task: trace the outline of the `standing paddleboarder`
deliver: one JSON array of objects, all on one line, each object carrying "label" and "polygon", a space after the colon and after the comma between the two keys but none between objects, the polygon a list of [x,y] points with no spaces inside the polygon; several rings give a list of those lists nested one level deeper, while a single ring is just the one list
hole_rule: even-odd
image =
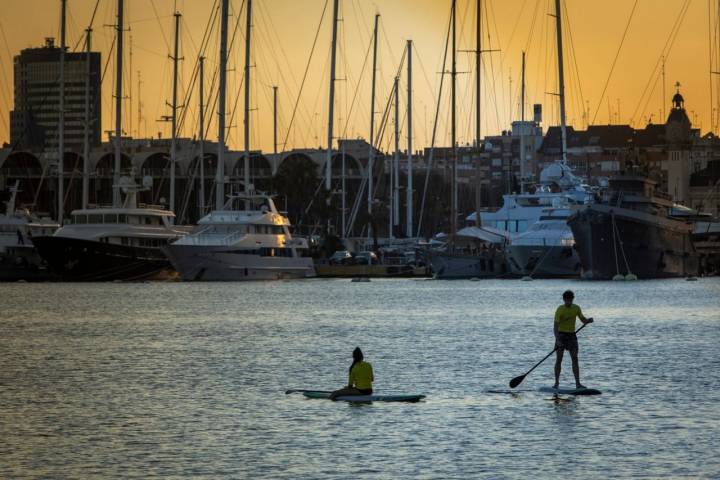
[{"label": "standing paddleboarder", "polygon": [[575,331],[576,318],[579,318],[583,324],[592,323],[594,318],[587,318],[583,315],[580,307],[573,303],[574,297],[574,293],[570,290],[563,292],[563,299],[564,303],[558,307],[555,313],[554,326],[554,332],[556,340],[556,348],[555,381],[554,388],[558,389],[564,350],[568,350],[570,354],[572,362],[572,367],[577,389],[585,388],[580,382],[580,375],[578,359],[578,346],[577,337]]},{"label": "standing paddleboarder", "polygon": [[349,378],[347,387],[333,392],[330,396],[330,400],[334,400],[339,396],[371,395],[373,393],[372,386],[374,379],[373,370],[371,364],[364,361],[363,353],[359,347],[356,347],[352,354],[353,358],[353,362],[349,370]]}]

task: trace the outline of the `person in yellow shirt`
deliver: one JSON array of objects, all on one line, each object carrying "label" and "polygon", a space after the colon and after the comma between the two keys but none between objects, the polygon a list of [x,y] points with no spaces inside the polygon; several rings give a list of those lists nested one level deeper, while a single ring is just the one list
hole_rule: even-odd
[{"label": "person in yellow shirt", "polygon": [[555,381],[554,388],[558,388],[564,351],[568,350],[570,354],[572,362],[572,368],[576,384],[576,388],[585,388],[580,381],[580,375],[578,357],[578,346],[577,337],[575,333],[576,317],[584,324],[593,322],[593,318],[587,318],[583,315],[580,307],[573,303],[574,295],[572,291],[568,290],[563,293],[563,299],[564,303],[558,307],[555,313],[554,326],[554,332],[556,340],[556,348]]},{"label": "person in yellow shirt", "polygon": [[349,370],[349,378],[347,387],[334,391],[330,396],[330,400],[334,400],[339,396],[368,395],[373,394],[372,383],[374,380],[373,370],[371,364],[365,361],[363,353],[359,347],[356,347],[352,354],[353,358],[353,362]]}]

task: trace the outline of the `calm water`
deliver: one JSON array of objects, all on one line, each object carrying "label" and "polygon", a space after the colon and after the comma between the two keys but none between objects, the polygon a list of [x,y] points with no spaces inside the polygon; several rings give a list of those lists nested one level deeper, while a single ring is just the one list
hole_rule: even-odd
[{"label": "calm water", "polygon": [[[544,478],[571,475],[586,478],[633,477],[720,477],[720,278],[693,282],[677,280],[620,283],[567,281],[437,281],[391,280],[362,283],[332,280],[239,284],[0,284],[2,307],[0,347],[0,478],[184,477],[233,478]],[[552,361],[543,364],[511,395],[506,384],[552,350],[552,315],[566,287],[576,290],[576,303],[597,320],[579,335],[583,383],[604,391],[604,395],[556,401],[536,388],[552,384]],[[378,393],[426,393],[428,400],[417,404],[350,405],[283,394],[286,388],[330,389],[344,385],[351,352],[359,344],[374,367]],[[571,385],[572,376],[567,358],[562,383]]]}]

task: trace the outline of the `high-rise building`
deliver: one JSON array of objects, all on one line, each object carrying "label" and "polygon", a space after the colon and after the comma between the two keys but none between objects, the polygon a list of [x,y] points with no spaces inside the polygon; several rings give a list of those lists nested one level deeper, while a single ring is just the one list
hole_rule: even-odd
[{"label": "high-rise building", "polygon": [[[14,59],[14,108],[10,113],[10,134],[11,146],[15,149],[27,149],[37,151],[51,151],[58,147],[58,132],[60,77],[60,48],[55,46],[53,38],[47,38],[44,47],[24,49]],[[65,52],[65,149],[81,152],[84,140],[86,79],[87,75],[86,56],[85,52],[73,53]],[[99,52],[90,52],[90,82],[89,87],[90,109],[90,142],[93,147],[101,144],[101,65]]]}]

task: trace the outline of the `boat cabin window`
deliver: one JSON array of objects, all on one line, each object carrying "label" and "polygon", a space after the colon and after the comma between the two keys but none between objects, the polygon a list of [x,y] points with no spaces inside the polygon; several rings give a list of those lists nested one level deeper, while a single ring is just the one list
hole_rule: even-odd
[{"label": "boat cabin window", "polygon": [[127,215],[125,214],[119,214],[118,217],[118,223],[127,223]]},{"label": "boat cabin window", "polygon": [[528,223],[527,220],[518,220],[517,225],[517,232],[519,233],[524,232],[526,231],[528,227]]}]

